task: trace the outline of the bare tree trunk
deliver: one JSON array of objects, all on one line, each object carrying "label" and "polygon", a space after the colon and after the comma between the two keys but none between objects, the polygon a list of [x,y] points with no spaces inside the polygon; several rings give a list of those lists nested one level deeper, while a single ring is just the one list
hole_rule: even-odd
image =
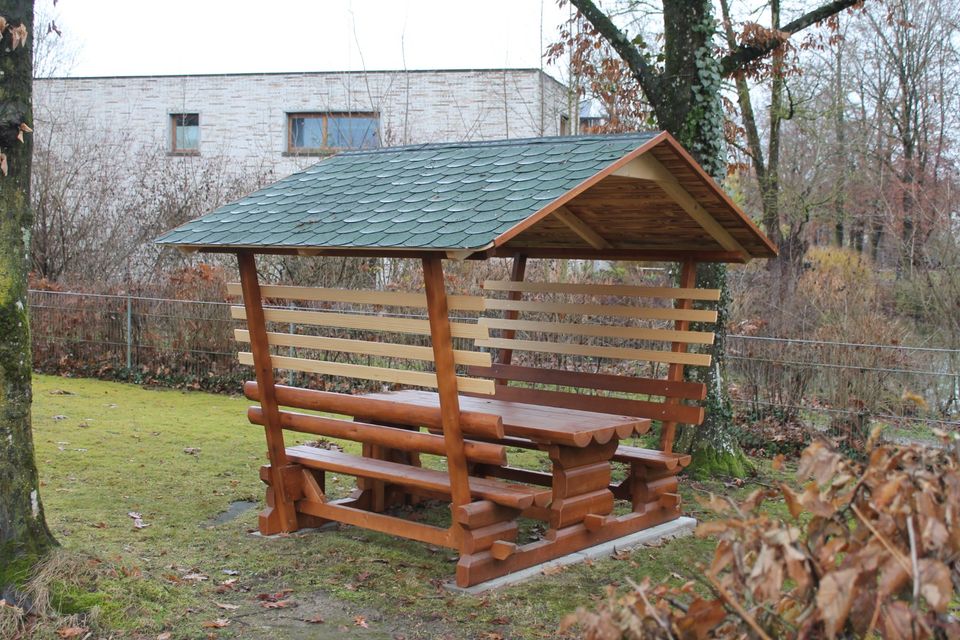
[{"label": "bare tree trunk", "polygon": [[21,125],[31,121],[33,5],[31,0],[0,0],[0,14],[14,30],[23,25],[29,34],[26,46],[13,47],[13,30],[9,28],[2,33],[2,51],[0,55],[0,107],[4,116],[0,126],[0,151],[7,157],[8,175],[0,178],[0,337],[0,433],[0,583],[6,581],[5,571],[20,558],[40,555],[55,543],[46,524],[39,496],[39,485],[34,456],[31,428],[31,348],[27,302],[28,249],[32,217],[29,205],[30,170],[32,147],[28,134],[22,144],[17,137],[22,132]]}]

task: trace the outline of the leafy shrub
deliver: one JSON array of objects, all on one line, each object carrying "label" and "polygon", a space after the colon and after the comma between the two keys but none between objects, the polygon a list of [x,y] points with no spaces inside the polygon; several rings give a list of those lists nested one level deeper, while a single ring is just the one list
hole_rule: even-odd
[{"label": "leafy shrub", "polygon": [[[874,447],[865,466],[850,460],[818,441],[808,447],[801,458],[797,478],[806,481],[801,492],[782,484],[778,489],[759,489],[742,502],[712,496],[706,506],[726,517],[699,526],[697,535],[719,538],[712,563],[701,572],[702,577],[681,587],[653,586],[646,580],[621,597],[613,593],[594,611],[581,610],[564,620],[563,629],[578,628],[588,640],[691,638],[960,638],[957,597],[960,592],[960,439],[954,434],[951,442],[942,434],[946,447]],[[783,496],[792,519],[787,522],[760,509],[765,500]]]}]

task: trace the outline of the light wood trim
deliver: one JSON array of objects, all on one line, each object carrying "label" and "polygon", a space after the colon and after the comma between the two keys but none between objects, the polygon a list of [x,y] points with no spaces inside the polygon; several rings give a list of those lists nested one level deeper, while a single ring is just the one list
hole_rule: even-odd
[{"label": "light wood trim", "polygon": [[491,329],[515,331],[539,332],[556,334],[646,340],[656,340],[697,344],[714,344],[714,332],[680,331],[675,330],[571,323],[547,322],[493,318],[480,318],[479,322]]},{"label": "light wood trim", "polygon": [[684,288],[674,287],[652,287],[628,285],[602,284],[585,284],[527,281],[523,282],[487,280],[482,283],[482,289],[489,291],[515,291],[535,293],[557,293],[599,296],[642,297],[661,299],[686,299],[708,301],[718,301],[721,293],[719,289]]},{"label": "light wood trim", "polygon": [[[434,356],[432,348],[428,347],[381,342],[301,335],[277,332],[267,332],[267,337],[270,345],[276,346],[299,347],[320,350],[410,359],[433,362]],[[490,353],[461,350],[454,350],[455,364],[463,365],[491,366],[492,358]],[[234,329],[235,341],[246,343],[250,341],[249,331],[242,329]]]},{"label": "light wood trim", "polygon": [[616,175],[653,181],[692,218],[719,244],[727,251],[734,251],[746,256],[750,255],[736,239],[692,196],[679,184],[674,176],[654,157],[650,154],[645,154],[632,160],[629,164],[614,171],[612,175]]},{"label": "light wood trim", "polygon": [[588,244],[595,249],[607,249],[612,248],[612,245],[566,207],[562,206],[553,211],[553,215],[567,226],[577,235]]},{"label": "light wood trim", "polygon": [[[374,330],[378,331],[430,335],[430,326],[427,320],[388,317],[376,315],[367,315],[276,309],[264,309],[264,317],[268,321],[331,327]],[[484,327],[476,324],[450,323],[452,337],[476,339],[488,337],[488,333]],[[240,320],[247,319],[243,307],[233,306],[231,310],[231,317]]]},{"label": "light wood trim", "polygon": [[[437,379],[434,373],[413,371],[344,363],[315,360],[284,356],[272,355],[271,360],[274,368],[329,375],[339,376],[433,388],[437,388]],[[462,392],[490,395],[494,394],[494,384],[492,380],[461,377],[457,377],[457,389]],[[239,351],[238,357],[241,364],[253,365],[252,353]]]},{"label": "light wood trim", "polygon": [[666,351],[574,344],[525,340],[491,338],[491,339],[475,341],[478,346],[493,348],[510,348],[516,350],[574,355],[631,360],[642,360],[655,362],[688,364],[698,366],[710,366],[711,356],[703,354],[678,353],[670,351]]},{"label": "light wood trim", "polygon": [[[362,290],[276,285],[263,285],[260,290],[265,298],[279,298],[297,300],[305,300],[406,307],[426,308],[426,295],[422,293],[369,290]],[[480,312],[484,310],[484,299],[479,296],[449,296],[449,309]],[[238,283],[228,283],[227,290],[230,296],[238,297],[243,295]]]},{"label": "light wood trim", "polygon": [[558,303],[516,300],[487,299],[487,308],[493,310],[514,310],[528,312],[555,313],[582,315],[611,316],[661,320],[685,320],[697,322],[717,322],[717,312],[712,310],[692,310],[668,308],[652,308],[612,305],[569,303]]}]

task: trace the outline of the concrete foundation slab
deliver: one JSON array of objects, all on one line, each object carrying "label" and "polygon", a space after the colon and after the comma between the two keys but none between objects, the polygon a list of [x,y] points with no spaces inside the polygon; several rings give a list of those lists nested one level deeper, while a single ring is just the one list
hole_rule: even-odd
[{"label": "concrete foundation slab", "polygon": [[621,551],[666,540],[691,535],[698,523],[694,518],[681,517],[675,520],[576,552],[571,554],[466,588],[459,587],[453,582],[444,583],[444,588],[452,592],[475,595],[496,589],[515,585],[534,578],[553,568],[570,565],[590,559],[594,559],[612,555]]}]

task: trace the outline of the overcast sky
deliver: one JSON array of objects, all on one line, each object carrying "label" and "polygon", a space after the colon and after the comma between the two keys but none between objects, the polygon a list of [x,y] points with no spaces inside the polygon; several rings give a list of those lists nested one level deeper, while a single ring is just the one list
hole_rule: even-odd
[{"label": "overcast sky", "polygon": [[76,53],[68,75],[82,76],[292,71],[520,67],[540,67],[542,50],[552,41],[568,10],[558,8],[556,0],[274,0],[254,2],[247,0],[59,0],[55,9],[52,0],[38,0],[38,19],[52,15],[63,34],[61,44]]}]

